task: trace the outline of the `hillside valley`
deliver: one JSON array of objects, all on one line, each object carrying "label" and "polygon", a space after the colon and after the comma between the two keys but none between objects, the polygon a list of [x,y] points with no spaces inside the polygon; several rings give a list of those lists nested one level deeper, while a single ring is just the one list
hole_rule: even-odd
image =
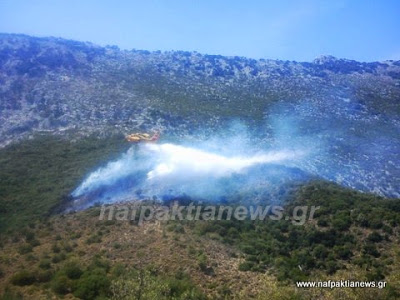
[{"label": "hillside valley", "polygon": [[[121,50],[115,46],[102,47],[91,43],[51,37],[42,38],[23,35],[2,33],[0,40],[0,299],[348,299],[400,299],[400,265],[399,231],[400,221],[400,61],[361,62],[324,55],[310,62],[286,61],[202,54],[196,52],[172,51]],[[320,206],[313,219],[300,226],[286,220],[248,220],[148,221],[141,225],[133,221],[99,220],[101,204],[122,206],[140,201],[154,205],[195,202],[201,205],[262,205],[277,204],[289,211],[298,206]],[[298,288],[295,282],[307,280],[344,280],[387,281],[387,288],[346,289]],[[126,141],[126,135],[134,132],[161,133],[156,143],[133,144]]]}]

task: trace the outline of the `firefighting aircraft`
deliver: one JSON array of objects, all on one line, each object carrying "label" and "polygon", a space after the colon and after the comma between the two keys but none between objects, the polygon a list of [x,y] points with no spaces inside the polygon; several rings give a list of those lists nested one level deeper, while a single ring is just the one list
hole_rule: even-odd
[{"label": "firefighting aircraft", "polygon": [[155,142],[159,139],[160,135],[159,132],[155,132],[152,136],[150,134],[146,133],[134,133],[127,136],[126,135],[126,140],[129,142],[134,143],[151,142]]}]

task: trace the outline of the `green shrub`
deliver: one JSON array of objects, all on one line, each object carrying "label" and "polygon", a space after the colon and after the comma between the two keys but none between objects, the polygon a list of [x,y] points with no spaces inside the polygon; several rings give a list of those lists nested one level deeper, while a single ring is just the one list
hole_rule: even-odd
[{"label": "green shrub", "polygon": [[78,264],[74,262],[69,262],[71,263],[67,263],[62,270],[69,279],[79,279],[83,273],[82,269],[80,268]]},{"label": "green shrub", "polygon": [[[167,295],[168,298],[173,299],[194,299],[192,300],[199,299],[205,299],[204,295],[200,292],[197,288],[188,278],[184,278],[180,279],[173,278],[171,279],[167,279],[166,281],[169,291]],[[189,297],[187,296],[190,295]]]},{"label": "green shrub", "polygon": [[344,215],[339,215],[341,216],[336,217],[332,222],[333,227],[339,231],[343,231],[347,230],[350,226],[351,225],[351,221],[349,217]]},{"label": "green shrub", "polygon": [[26,258],[25,256],[26,261],[31,262],[35,261],[38,259],[31,253],[30,253],[26,255]]},{"label": "green shrub", "polygon": [[205,254],[203,254],[205,253],[201,254],[197,257],[198,263],[198,265],[201,271],[206,272],[207,268],[207,258]]},{"label": "green shrub", "polygon": [[52,246],[52,250],[54,253],[58,253],[62,250],[60,248],[57,244],[53,244]]},{"label": "green shrub", "polygon": [[207,299],[203,293],[198,289],[186,275],[179,271],[174,278],[165,278],[157,275],[153,272],[149,270],[133,270],[117,279],[113,280],[111,287],[112,299],[157,299],[164,300],[171,299],[182,300],[184,299],[199,300]]},{"label": "green shrub", "polygon": [[71,235],[71,239],[78,239],[82,236],[81,232],[73,232]]},{"label": "green shrub", "polygon": [[326,227],[328,226],[328,222],[327,218],[323,217],[322,217],[318,219],[317,224],[317,225],[322,227]]},{"label": "green shrub", "polygon": [[73,247],[69,244],[65,244],[63,247],[64,251],[68,253],[72,252],[73,251]]},{"label": "green shrub", "polygon": [[379,268],[374,268],[374,269],[369,271],[366,276],[368,281],[380,281],[384,279],[385,277],[381,268],[377,267]]},{"label": "green shrub", "polygon": [[86,300],[94,299],[99,296],[106,296],[109,294],[110,282],[104,269],[97,269],[87,271],[82,275],[78,281],[74,295],[75,296],[82,299],[88,299]]},{"label": "green shrub", "polygon": [[42,270],[37,270],[35,274],[36,274],[36,280],[40,283],[45,283],[51,281],[54,275],[52,271],[50,270],[40,271]]},{"label": "green shrub", "polygon": [[124,265],[120,263],[115,264],[112,268],[111,271],[113,277],[119,277],[123,275],[125,272],[126,274],[126,269]]},{"label": "green shrub", "polygon": [[64,295],[69,293],[73,291],[73,284],[70,279],[67,276],[60,274],[56,276],[55,277],[52,282],[51,287],[53,291],[57,294]]},{"label": "green shrub", "polygon": [[172,232],[180,233],[184,233],[185,232],[184,228],[181,224],[177,223],[173,223],[171,224],[170,224],[166,227],[167,231]]},{"label": "green shrub", "polygon": [[7,286],[3,294],[3,295],[0,296],[0,299],[5,300],[23,300],[23,294],[21,292],[17,292],[12,290],[8,287]]},{"label": "green shrub", "polygon": [[378,217],[374,217],[370,222],[370,227],[373,229],[381,229],[383,226],[382,220]]},{"label": "green shrub", "polygon": [[375,231],[371,233],[367,238],[367,240],[373,243],[377,243],[383,240],[382,236],[377,232]]},{"label": "green shrub", "polygon": [[335,246],[334,249],[335,252],[337,257],[340,259],[342,259],[346,260],[350,259],[353,254],[349,247],[347,246]]},{"label": "green shrub", "polygon": [[66,259],[66,255],[63,253],[59,253],[61,254],[55,254],[52,259],[52,263],[56,263],[55,264],[60,262]]},{"label": "green shrub", "polygon": [[15,285],[22,286],[29,285],[33,284],[36,280],[34,274],[28,271],[20,271],[12,276],[11,279],[11,283]]},{"label": "green shrub", "polygon": [[37,239],[33,239],[29,241],[29,243],[32,247],[36,247],[40,245],[40,243]]},{"label": "green shrub", "polygon": [[96,255],[92,260],[91,264],[88,267],[88,269],[102,269],[106,272],[108,272],[110,269],[111,265],[110,261],[107,260],[102,258],[98,255]]},{"label": "green shrub", "polygon": [[339,268],[339,266],[337,262],[333,260],[330,260],[326,262],[326,269],[328,274],[330,275],[335,273]]},{"label": "green shrub", "polygon": [[115,225],[116,221],[117,220],[106,220],[104,223],[105,226],[108,226]]},{"label": "green shrub", "polygon": [[51,261],[48,259],[42,259],[39,263],[39,267],[42,269],[46,270],[51,268]]},{"label": "green shrub", "polygon": [[121,244],[116,242],[116,243],[113,244],[113,247],[116,249],[120,249],[121,248]]},{"label": "green shrub", "polygon": [[325,259],[328,255],[329,252],[325,246],[321,244],[318,244],[314,249],[313,254],[314,254],[316,258],[321,259]]},{"label": "green shrub", "polygon": [[393,230],[390,226],[386,225],[385,224],[382,228],[382,230],[386,233],[390,235],[393,234]]},{"label": "green shrub", "polygon": [[240,270],[238,271],[248,271],[252,270],[252,269],[254,265],[254,263],[249,261],[246,261],[240,264],[239,265],[238,269]]},{"label": "green shrub", "polygon": [[102,240],[100,235],[96,234],[94,234],[90,236],[86,241],[87,244],[100,243],[101,243]]},{"label": "green shrub", "polygon": [[380,255],[380,254],[376,246],[370,242],[368,242],[368,243],[364,245],[363,250],[364,253],[367,254],[368,254],[374,257],[379,257]]},{"label": "green shrub", "polygon": [[33,248],[32,245],[28,244],[23,244],[25,245],[21,245],[18,249],[18,253],[22,255],[25,254],[32,252]]},{"label": "green shrub", "polygon": [[25,237],[26,241],[28,242],[34,240],[35,236],[34,232],[31,231],[27,229],[24,229],[23,232],[22,232]]}]

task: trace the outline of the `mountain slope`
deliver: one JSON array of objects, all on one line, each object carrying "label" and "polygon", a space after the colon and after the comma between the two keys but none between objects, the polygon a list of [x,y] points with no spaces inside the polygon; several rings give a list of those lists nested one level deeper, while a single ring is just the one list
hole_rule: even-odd
[{"label": "mountain slope", "polygon": [[177,128],[188,126],[194,127],[198,121],[214,127],[222,119],[233,116],[261,120],[272,104],[281,101],[286,102],[306,101],[323,106],[333,102],[354,101],[355,105],[366,105],[374,115],[386,114],[398,116],[399,110],[398,100],[400,95],[400,62],[393,61],[365,63],[323,56],[311,63],[300,63],[287,61],[257,60],[238,57],[227,57],[179,51],[175,52],[121,51],[116,47],[100,47],[92,44],[53,38],[37,38],[21,35],[0,34],[0,115],[1,125],[0,130],[1,142],[5,143],[22,134],[37,130],[61,130],[67,128],[98,130],[105,127],[130,128],[137,126],[152,127],[156,125]]},{"label": "mountain slope", "polygon": [[104,136],[142,130],[163,129],[169,139],[189,140],[195,137],[203,139],[225,130],[233,120],[241,120],[253,138],[265,145],[299,144],[324,149],[300,167],[306,171],[350,187],[391,197],[400,197],[400,167],[398,163],[400,159],[400,61],[390,61],[365,63],[325,56],[308,63],[227,57],[178,51],[174,52],[122,51],[115,46],[101,47],[92,44],[54,38],[38,38],[21,35],[0,34],[0,144],[4,145],[30,135],[37,130],[75,137],[94,133]]},{"label": "mountain slope", "polygon": [[[210,299],[294,299],[399,299],[399,199],[385,199],[380,196],[400,197],[400,61],[364,63],[326,56],[309,63],[291,62],[205,55],[187,52],[120,51],[117,47],[100,47],[92,44],[53,38],[38,38],[21,35],[0,34],[0,228],[0,293],[3,299],[74,298],[84,299],[137,297],[137,289],[147,294],[141,298]],[[198,149],[203,141],[219,141],[216,148],[238,148],[244,140],[244,154],[279,149],[308,151],[310,155],[285,171],[340,183],[336,184],[319,181],[297,183],[294,190],[285,190],[278,180],[268,191],[287,196],[285,210],[297,205],[322,206],[313,220],[300,227],[285,220],[273,221],[147,222],[141,226],[131,222],[100,220],[98,206],[77,213],[55,214],[70,198],[71,193],[87,175],[120,158],[130,147],[123,135],[136,130],[164,129],[160,143],[173,142]],[[292,282],[298,280],[387,280],[387,289],[297,289]],[[253,188],[240,195],[245,203],[257,195]],[[259,173],[269,177],[268,168],[259,168]],[[370,193],[361,193],[341,186],[348,187]],[[120,295],[128,290],[131,294]]]}]

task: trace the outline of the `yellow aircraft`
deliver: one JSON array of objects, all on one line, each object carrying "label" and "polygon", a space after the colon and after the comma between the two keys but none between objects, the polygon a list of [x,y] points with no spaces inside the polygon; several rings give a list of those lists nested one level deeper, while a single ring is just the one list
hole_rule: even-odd
[{"label": "yellow aircraft", "polygon": [[129,142],[135,143],[144,142],[156,142],[159,138],[160,136],[158,132],[157,132],[152,135],[154,136],[150,136],[150,134],[146,133],[134,133],[127,136],[126,135],[126,140]]}]

